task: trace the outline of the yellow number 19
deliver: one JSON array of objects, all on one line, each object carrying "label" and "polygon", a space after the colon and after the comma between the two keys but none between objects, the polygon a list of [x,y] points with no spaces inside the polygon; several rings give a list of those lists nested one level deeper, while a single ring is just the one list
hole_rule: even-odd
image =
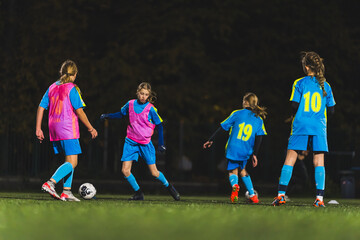
[{"label": "yellow number 19", "polygon": [[[242,139],[244,141],[248,141],[252,133],[252,125],[250,124],[245,125],[245,122],[244,122],[240,124],[239,125],[239,132],[237,138],[238,139]],[[245,136],[242,135],[244,134]]]}]

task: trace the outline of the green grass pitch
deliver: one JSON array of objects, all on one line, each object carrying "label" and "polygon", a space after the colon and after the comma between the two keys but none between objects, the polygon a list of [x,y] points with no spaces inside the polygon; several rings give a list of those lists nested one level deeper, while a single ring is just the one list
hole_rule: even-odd
[{"label": "green grass pitch", "polygon": [[182,196],[182,200],[178,202],[173,201],[170,196],[160,196],[146,195],[145,201],[130,202],[126,200],[129,196],[119,195],[98,195],[96,200],[92,200],[77,202],[63,202],[54,200],[44,193],[0,193],[0,240],[17,239],[21,240],[32,239],[63,239],[130,239],[158,240],[197,239],[252,239],[256,240],[263,239],[327,239],[360,239],[360,200],[344,200],[338,199],[339,205],[326,204],[326,208],[316,208],[312,206],[313,198],[294,198],[284,206],[276,207],[270,206],[272,198],[260,198],[261,203],[257,205],[246,204],[241,198],[238,204],[230,204],[227,196],[219,197],[204,197]]}]

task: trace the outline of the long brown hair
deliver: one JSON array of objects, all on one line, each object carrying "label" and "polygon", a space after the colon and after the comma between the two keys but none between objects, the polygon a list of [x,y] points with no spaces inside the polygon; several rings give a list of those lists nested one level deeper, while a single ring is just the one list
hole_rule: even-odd
[{"label": "long brown hair", "polygon": [[311,70],[309,71],[313,72],[322,89],[323,93],[323,96],[326,96],[327,94],[325,90],[324,84],[326,80],[325,76],[325,67],[323,63],[323,60],[317,53],[313,52],[307,52],[303,51],[302,53],[301,51],[301,61],[303,69],[306,75],[308,72],[306,68],[304,67],[306,66]]},{"label": "long brown hair", "polygon": [[66,60],[62,65],[59,72],[60,74],[60,80],[61,84],[67,83],[71,82],[71,80],[70,76],[74,76],[78,71],[76,64],[71,60]]},{"label": "long brown hair", "polygon": [[137,89],[136,95],[137,94],[143,89],[148,90],[149,92],[148,102],[153,103],[156,101],[157,97],[156,98],[156,94],[155,92],[151,90],[151,85],[147,82],[144,82],[140,83]]},{"label": "long brown hair", "polygon": [[261,118],[265,119],[267,114],[266,109],[266,107],[262,107],[258,106],[258,98],[254,93],[248,92],[250,93],[246,93],[243,98],[243,101],[245,101],[249,104],[249,108],[250,106],[252,112],[255,113],[256,116],[260,116]]}]

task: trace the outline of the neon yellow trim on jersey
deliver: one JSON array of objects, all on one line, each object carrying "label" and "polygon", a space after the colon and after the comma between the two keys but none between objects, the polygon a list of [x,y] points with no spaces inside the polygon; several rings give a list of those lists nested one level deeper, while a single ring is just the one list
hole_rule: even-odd
[{"label": "neon yellow trim on jersey", "polygon": [[292,88],[292,93],[291,94],[290,101],[292,101],[294,96],[295,87],[298,81],[304,78],[303,76],[302,78],[300,78],[294,81]]},{"label": "neon yellow trim on jersey", "polygon": [[327,108],[325,107],[324,115],[325,117],[325,123],[327,123]]},{"label": "neon yellow trim on jersey", "polygon": [[163,121],[159,114],[158,113],[157,108],[156,108],[153,106],[154,109],[161,122],[163,122]]},{"label": "neon yellow trim on jersey", "polygon": [[291,127],[291,131],[290,135],[294,134],[293,133],[293,124],[295,117],[294,115],[292,120]]},{"label": "neon yellow trim on jersey", "polygon": [[262,126],[263,132],[264,130],[265,135],[267,135],[267,133],[263,122]]},{"label": "neon yellow trim on jersey", "polygon": [[[234,110],[225,120],[220,123],[221,124],[227,120],[229,118],[236,112],[241,110],[242,109],[238,110]],[[230,132],[231,134],[231,129]]]},{"label": "neon yellow trim on jersey", "polygon": [[81,101],[82,102],[84,107],[86,107],[86,105],[83,100],[82,97],[81,92],[78,86],[76,85],[75,84],[75,88],[79,94]]},{"label": "neon yellow trim on jersey", "polygon": [[263,121],[262,128],[265,134],[266,135],[267,135],[266,128],[265,130],[264,122],[263,118],[259,116],[262,121]]},{"label": "neon yellow trim on jersey", "polygon": [[[230,138],[229,138],[225,146],[225,150],[226,152],[227,148]],[[229,131],[229,135],[230,137],[232,130],[232,126]]]},{"label": "neon yellow trim on jersey", "polygon": [[331,89],[331,86],[326,80],[324,83],[328,84]]}]

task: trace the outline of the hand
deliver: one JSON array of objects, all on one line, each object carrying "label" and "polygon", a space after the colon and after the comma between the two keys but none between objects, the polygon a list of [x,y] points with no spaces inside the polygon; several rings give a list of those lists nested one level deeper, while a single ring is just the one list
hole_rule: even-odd
[{"label": "hand", "polygon": [[257,157],[254,155],[252,155],[252,161],[253,167],[256,167],[258,163]]},{"label": "hand", "polygon": [[103,114],[100,116],[100,120],[103,121],[108,118],[108,114]]},{"label": "hand", "polygon": [[166,149],[165,145],[160,145],[159,147],[158,145],[158,150],[162,153],[163,153],[167,150]]},{"label": "hand", "polygon": [[98,135],[98,134],[95,128],[90,129],[88,130],[90,133],[92,137],[92,139],[95,139]]},{"label": "hand", "polygon": [[39,130],[36,130],[36,135],[40,142],[41,144],[44,138],[44,135],[42,130],[41,129],[37,129]]},{"label": "hand", "polygon": [[203,144],[203,147],[204,149],[209,148],[212,146],[213,142],[214,141],[207,141],[207,142]]}]

